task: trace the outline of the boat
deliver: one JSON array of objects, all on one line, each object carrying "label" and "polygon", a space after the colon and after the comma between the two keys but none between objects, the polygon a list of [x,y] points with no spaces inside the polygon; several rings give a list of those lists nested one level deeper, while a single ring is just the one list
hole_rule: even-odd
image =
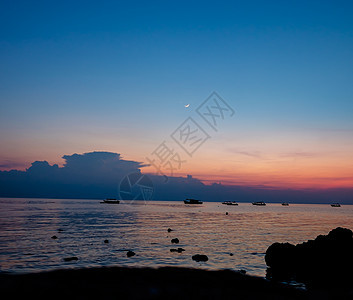
[{"label": "boat", "polygon": [[193,199],[185,199],[184,202],[186,204],[203,204],[203,202],[199,200]]},{"label": "boat", "polygon": [[289,206],[289,203],[285,202],[284,203],[283,201],[282,206]]},{"label": "boat", "polygon": [[333,203],[335,204],[331,204],[331,207],[340,207],[342,206],[338,203]]},{"label": "boat", "polygon": [[239,204],[234,201],[225,201],[223,202],[222,203],[222,204],[227,205],[236,205],[236,206]]},{"label": "boat", "polygon": [[114,204],[118,204],[121,202],[115,198],[108,198],[104,200],[100,203]]},{"label": "boat", "polygon": [[253,202],[252,205],[260,206],[264,206],[267,204],[262,201],[257,201],[259,202]]}]

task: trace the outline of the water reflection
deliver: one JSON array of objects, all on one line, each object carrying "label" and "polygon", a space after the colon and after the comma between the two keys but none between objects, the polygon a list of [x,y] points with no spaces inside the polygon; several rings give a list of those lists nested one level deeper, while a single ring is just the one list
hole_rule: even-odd
[{"label": "water reflection", "polygon": [[[106,205],[94,200],[5,199],[1,199],[0,226],[0,261],[1,271],[28,271],[70,267],[81,267],[105,265],[149,266],[173,265],[214,269],[245,269],[251,274],[264,276],[265,270],[264,254],[268,246],[275,242],[286,242],[297,243],[314,238],[320,234],[326,234],[333,228],[339,226],[353,228],[352,214],[353,206],[343,206],[338,210],[326,205],[292,205],[284,207],[279,204],[269,204],[263,207],[256,207],[246,203],[239,203],[239,206],[225,206],[215,202],[194,206],[185,205],[181,202],[161,202],[151,201],[146,204],[141,204],[136,201],[132,204]],[[207,255],[209,259],[205,264],[192,261],[191,256],[198,253]],[[181,241],[177,246],[186,249],[181,253],[171,253],[170,249],[176,247],[169,242],[176,237]],[[76,256],[80,259],[76,262],[63,262],[64,257]],[[136,252],[136,256],[129,258],[125,257],[127,249]],[[50,239],[55,234],[59,239]],[[167,232],[167,228],[172,228],[173,232]],[[106,238],[110,243],[103,243]]]}]

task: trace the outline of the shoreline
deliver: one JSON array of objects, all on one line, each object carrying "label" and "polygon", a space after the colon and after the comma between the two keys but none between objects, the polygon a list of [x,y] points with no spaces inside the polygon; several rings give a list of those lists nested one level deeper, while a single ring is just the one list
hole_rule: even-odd
[{"label": "shoreline", "polygon": [[15,299],[22,297],[40,299],[112,299],[116,298],[123,299],[230,299],[238,298],[243,299],[328,299],[339,298],[336,290],[333,294],[322,291],[311,291],[300,289],[281,283],[272,281],[259,277],[247,275],[240,272],[229,270],[217,270],[219,271],[178,267],[143,268],[139,267],[96,267],[92,268],[84,268],[64,269],[31,273],[0,273],[0,288],[2,294]]}]

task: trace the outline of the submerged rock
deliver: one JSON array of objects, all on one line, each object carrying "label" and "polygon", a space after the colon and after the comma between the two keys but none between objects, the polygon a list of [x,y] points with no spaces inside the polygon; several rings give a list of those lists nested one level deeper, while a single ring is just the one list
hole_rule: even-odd
[{"label": "submerged rock", "polygon": [[78,260],[78,257],[74,256],[70,257],[67,257],[63,259],[65,262],[76,261]]},{"label": "submerged rock", "polygon": [[106,239],[105,238],[104,243],[109,243],[109,241],[110,240]]},{"label": "submerged rock", "polygon": [[281,280],[294,280],[305,283],[309,286],[320,286],[325,287],[329,286],[333,287],[336,286],[349,285],[353,280],[353,275],[352,271],[353,267],[353,232],[349,229],[339,227],[329,232],[329,235],[320,235],[314,240],[310,240],[301,244],[295,245],[288,243],[274,243],[266,250],[265,260],[268,267],[267,272],[267,277],[272,279]]},{"label": "submerged rock", "polygon": [[197,262],[201,262],[201,261],[203,262],[208,261],[208,257],[205,255],[195,254],[197,255],[193,255],[192,258],[193,260]]},{"label": "submerged rock", "polygon": [[173,238],[172,240],[171,238],[171,243],[175,243],[175,244],[179,243],[179,239],[177,238]]},{"label": "submerged rock", "polygon": [[176,252],[181,253],[186,250],[182,248],[178,248],[176,249],[172,248],[171,250],[170,248],[170,252]]},{"label": "submerged rock", "polygon": [[136,255],[135,252],[129,250],[126,255],[128,256],[126,257],[131,257]]},{"label": "submerged rock", "polygon": [[167,231],[169,232],[174,231],[170,228],[168,228]]},{"label": "submerged rock", "polygon": [[54,235],[50,238],[55,239],[59,238],[55,235]]}]

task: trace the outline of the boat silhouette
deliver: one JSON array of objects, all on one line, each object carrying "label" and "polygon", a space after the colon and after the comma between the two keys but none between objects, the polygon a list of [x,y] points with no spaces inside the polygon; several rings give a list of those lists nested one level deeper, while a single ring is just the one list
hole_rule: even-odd
[{"label": "boat silhouette", "polygon": [[203,202],[199,200],[193,199],[185,199],[184,202],[186,204],[203,204]]},{"label": "boat silhouette", "polygon": [[239,204],[234,201],[225,201],[223,202],[222,203],[222,204],[227,205],[233,205],[237,206]]},{"label": "boat silhouette", "polygon": [[264,206],[267,204],[262,201],[256,201],[258,202],[253,202],[252,205],[260,206]]},{"label": "boat silhouette", "polygon": [[101,203],[114,204],[118,204],[121,202],[115,198],[108,198],[104,199]]}]

